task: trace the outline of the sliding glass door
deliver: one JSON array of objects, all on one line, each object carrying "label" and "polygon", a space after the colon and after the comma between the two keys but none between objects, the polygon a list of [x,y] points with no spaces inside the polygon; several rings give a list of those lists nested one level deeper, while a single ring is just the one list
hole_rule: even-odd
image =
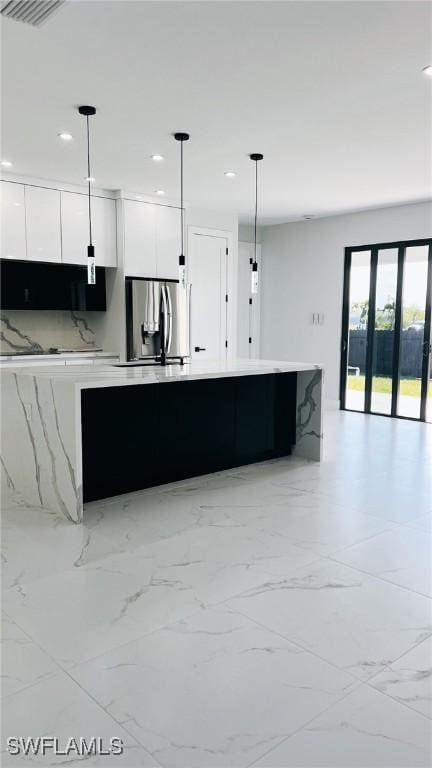
[{"label": "sliding glass door", "polygon": [[341,405],[343,409],[421,420],[432,420],[431,339],[432,240],[421,240],[346,248],[342,330],[341,380]]}]

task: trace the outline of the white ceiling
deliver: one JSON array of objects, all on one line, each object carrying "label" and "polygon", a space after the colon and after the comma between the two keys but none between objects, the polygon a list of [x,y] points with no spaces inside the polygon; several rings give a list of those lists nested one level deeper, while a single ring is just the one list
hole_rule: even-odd
[{"label": "white ceiling", "polygon": [[[247,154],[254,151],[266,155],[260,166],[260,221],[268,224],[301,218],[306,214],[319,215],[425,199],[431,196],[431,81],[420,70],[431,61],[431,4],[422,2],[130,2],[124,0],[69,1],[40,29],[9,20],[3,21],[2,156],[14,162],[14,172],[80,184],[85,174],[84,121],[74,109],[85,102],[98,108],[93,130],[94,170],[97,186],[149,194],[162,187],[170,199],[178,196],[178,146],[170,135],[175,131],[189,131],[192,139],[185,148],[185,196],[193,205],[237,211],[242,221],[250,221],[253,208],[253,165]],[[65,145],[56,134],[68,129],[76,140]],[[155,164],[148,157],[158,151],[166,156],[164,164]],[[225,179],[224,171],[234,169],[238,175],[234,180]]]}]

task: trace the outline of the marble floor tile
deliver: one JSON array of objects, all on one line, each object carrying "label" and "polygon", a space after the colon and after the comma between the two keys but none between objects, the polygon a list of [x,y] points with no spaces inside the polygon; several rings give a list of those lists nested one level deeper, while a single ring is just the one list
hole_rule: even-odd
[{"label": "marble floor tile", "polygon": [[431,540],[430,537],[432,534],[432,513],[427,514],[417,518],[408,523],[410,527],[421,530],[429,534],[429,541]]},{"label": "marble floor tile", "polygon": [[299,569],[289,578],[270,580],[238,597],[228,601],[229,606],[290,639],[345,670],[364,680],[381,670],[420,641],[432,634],[432,603],[428,598],[360,572],[338,563],[326,560]]},{"label": "marble floor tile", "polygon": [[[2,766],[9,768],[18,765],[75,765],[81,762],[90,767],[104,768],[108,765],[119,766],[123,768],[156,768],[160,765],[155,758],[150,756],[141,745],[117,723],[73,681],[63,673],[59,674],[9,697],[4,701],[2,720]],[[54,755],[51,750],[44,755],[11,755],[7,750],[7,739],[12,736],[21,737],[56,736],[60,749],[65,750],[69,739],[85,738],[89,744],[92,737],[101,737],[103,749],[108,749],[111,737],[123,740],[124,750],[122,755],[89,755],[80,759],[72,752],[68,755]]]},{"label": "marble floor tile", "polygon": [[64,668],[104,652],[199,610],[200,603],[191,589],[154,573],[153,563],[144,557],[136,558],[129,553],[111,557],[81,568],[63,572],[54,578],[48,577],[6,590],[3,594],[3,606],[8,615],[13,619],[53,658]]},{"label": "marble floor tile", "polygon": [[393,698],[432,719],[432,638],[429,638],[395,661],[385,670],[370,681],[370,685]]},{"label": "marble floor tile", "polygon": [[417,592],[432,597],[432,540],[423,530],[414,530],[405,526],[398,526],[391,530],[380,533],[371,539],[354,545],[333,555],[333,559]]},{"label": "marble floor tile", "polygon": [[271,579],[285,577],[299,567],[316,559],[315,554],[290,544],[280,537],[252,530],[219,528],[206,526],[138,548],[132,552],[106,558],[58,575],[55,580],[50,577],[16,586],[3,593],[4,609],[65,668],[197,611],[204,606],[220,602]]},{"label": "marble floor tile", "polygon": [[64,519],[39,508],[28,508],[21,507],[2,510],[2,589],[30,582],[42,577],[53,576],[72,568],[77,568],[111,554],[121,551],[121,545],[114,537],[110,538],[94,532],[83,525],[74,525]]},{"label": "marble floor tile", "polygon": [[353,678],[245,618],[222,607],[205,610],[196,617],[178,623],[77,667],[70,674],[166,768],[240,767],[247,765],[320,712],[340,699],[358,684]]},{"label": "marble floor tile", "polygon": [[3,614],[1,626],[1,658],[2,662],[1,683],[1,697],[7,696],[23,689],[46,677],[59,672],[58,667],[51,658],[32,641],[16,624]]},{"label": "marble floor tile", "polygon": [[405,484],[402,476],[399,482],[395,483],[385,474],[367,477],[367,481],[360,479],[348,485],[341,483],[313,489],[323,493],[337,503],[341,503],[341,499],[351,507],[391,522],[403,524],[413,520],[432,511],[432,494],[420,487],[415,492],[409,483]]},{"label": "marble floor tile", "polygon": [[393,528],[395,524],[334,503],[321,494],[300,492],[287,489],[287,497],[276,505],[249,507],[239,507],[202,505],[205,523],[217,526],[243,527],[249,530],[254,529],[284,538],[287,544],[299,546],[319,555],[327,555],[356,543],[370,538],[386,530]]},{"label": "marble floor tile", "polygon": [[[219,473],[218,477],[212,481],[211,476],[169,486],[158,490],[152,489],[92,503],[85,506],[85,526],[91,531],[97,531],[104,537],[114,542],[124,550],[132,550],[143,545],[196,528],[207,523],[207,517],[214,523],[209,512],[212,508],[243,508],[248,504],[252,507],[265,507],[271,504],[288,504],[290,498],[299,495],[299,492],[290,488],[278,488],[273,486],[267,475],[268,465],[259,465],[258,477],[242,471]],[[283,473],[288,472],[285,462]],[[250,470],[250,467],[240,469]]]},{"label": "marble floor tile", "polygon": [[219,603],[252,587],[261,584],[263,580],[283,577],[295,572],[297,568],[317,560],[318,556],[314,553],[292,544],[285,538],[275,535],[273,531],[257,530],[252,526],[202,525],[195,529],[135,550],[134,557],[143,558],[151,565],[156,578],[175,584],[181,585],[182,589],[190,590],[201,605],[205,606]]},{"label": "marble floor tile", "polygon": [[143,493],[129,494],[110,499],[105,502],[95,502],[85,506],[85,524],[87,528],[96,533],[116,542],[123,551],[132,551],[139,547],[182,532],[194,528],[199,522],[201,514],[198,506],[194,504],[194,500],[189,498],[179,499],[167,491],[162,493]]},{"label": "marble floor tile", "polygon": [[322,714],[255,763],[253,768],[429,768],[432,762],[432,747],[430,735],[430,722],[422,716],[366,686],[362,686]]}]

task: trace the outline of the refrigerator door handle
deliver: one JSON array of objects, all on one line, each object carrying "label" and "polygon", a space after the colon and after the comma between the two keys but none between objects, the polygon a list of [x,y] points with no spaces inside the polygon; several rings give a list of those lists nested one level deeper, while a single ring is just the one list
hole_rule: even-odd
[{"label": "refrigerator door handle", "polygon": [[169,286],[165,286],[167,301],[167,311],[168,321],[167,326],[168,324],[167,331],[167,346],[166,350],[168,354],[171,348],[172,338],[173,325],[172,308],[172,302],[170,288]]},{"label": "refrigerator door handle", "polygon": [[169,320],[168,319],[168,312],[166,295],[165,291],[165,287],[163,284],[161,287],[161,293],[163,309],[163,332],[162,347],[163,347],[162,351],[166,353],[167,352],[168,324]]}]

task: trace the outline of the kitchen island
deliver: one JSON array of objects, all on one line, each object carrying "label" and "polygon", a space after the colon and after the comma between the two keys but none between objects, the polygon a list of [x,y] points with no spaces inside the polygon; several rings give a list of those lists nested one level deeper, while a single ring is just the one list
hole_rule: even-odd
[{"label": "kitchen island", "polygon": [[45,507],[76,523],[82,522],[85,502],[293,453],[314,460],[320,460],[322,448],[322,369],[320,365],[260,360],[228,360],[200,363],[193,361],[182,366],[120,367],[113,365],[75,366],[71,369],[44,366],[8,370],[2,373],[2,488],[8,502]]}]

